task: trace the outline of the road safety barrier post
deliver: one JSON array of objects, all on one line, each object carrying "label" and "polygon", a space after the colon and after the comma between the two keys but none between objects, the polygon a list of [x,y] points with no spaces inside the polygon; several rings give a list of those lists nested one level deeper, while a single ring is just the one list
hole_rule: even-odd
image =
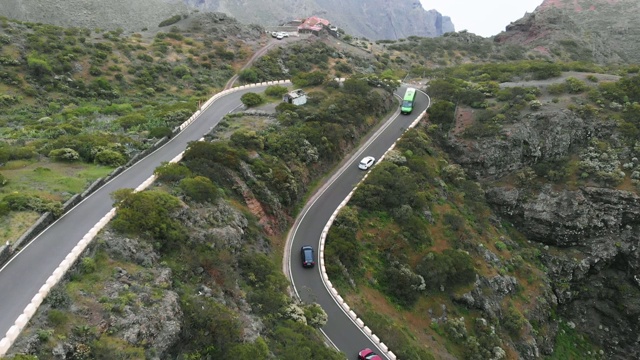
[{"label": "road safety barrier post", "polygon": [[1,340],[0,341],[0,354],[5,354],[9,349],[11,345],[11,343],[8,338],[7,339],[6,337]]}]

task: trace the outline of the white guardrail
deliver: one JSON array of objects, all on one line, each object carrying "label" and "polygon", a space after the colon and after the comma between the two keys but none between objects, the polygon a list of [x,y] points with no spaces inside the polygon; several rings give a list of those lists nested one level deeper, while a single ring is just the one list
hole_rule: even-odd
[{"label": "white guardrail", "polygon": [[[364,323],[339,294],[337,290],[333,287],[331,282],[328,277],[324,262],[324,250],[327,234],[335,219],[342,208],[347,204],[357,188],[361,184],[365,181],[369,174],[369,171],[356,185],[335,210],[325,226],[321,234],[319,254],[320,270],[323,282],[328,291],[335,301],[350,318],[377,347],[384,352],[384,355],[391,360],[397,360],[397,356],[390,350],[387,345],[383,343],[379,337],[375,335],[369,327],[364,324]],[[405,132],[416,126],[426,113],[426,110],[419,115],[413,123],[409,125]],[[397,141],[388,149],[385,152],[376,163],[377,164],[397,145]]]},{"label": "white guardrail", "polygon": [[[112,208],[103,218],[91,228],[54,271],[30,302],[8,331],[0,342],[0,358],[5,355],[46,297],[54,286],[58,284],[65,274],[78,259],[89,244],[95,237],[115,215],[116,209]],[[218,99],[229,94],[237,91],[255,87],[274,85],[286,85],[291,84],[290,80],[274,81],[245,85],[229,89],[216,94],[202,105],[200,110],[196,111],[190,118],[180,125],[180,130],[183,130],[197,119],[201,113],[214,103]],[[156,176],[152,175],[135,189],[136,192],[144,190],[155,181]],[[184,151],[170,161],[172,163],[176,163],[182,159]]]}]

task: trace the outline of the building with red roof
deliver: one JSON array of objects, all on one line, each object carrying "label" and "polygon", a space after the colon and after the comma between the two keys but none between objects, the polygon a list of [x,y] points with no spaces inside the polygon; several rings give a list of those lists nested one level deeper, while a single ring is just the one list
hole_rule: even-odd
[{"label": "building with red roof", "polygon": [[320,18],[316,16],[312,16],[304,20],[302,24],[298,26],[298,32],[303,33],[313,33],[316,35],[318,35],[320,31],[324,29],[325,27],[329,27],[330,23],[328,20]]}]

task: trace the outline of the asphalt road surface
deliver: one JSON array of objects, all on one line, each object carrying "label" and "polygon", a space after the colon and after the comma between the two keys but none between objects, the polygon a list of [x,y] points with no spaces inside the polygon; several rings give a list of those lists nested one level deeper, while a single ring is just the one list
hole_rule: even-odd
[{"label": "asphalt road surface", "polygon": [[162,147],[134,165],[106,184],[55,222],[25,247],[0,270],[0,338],[1,340],[52,273],[83,237],[97,222],[113,208],[113,202],[110,195],[113,191],[123,188],[136,188],[153,174],[155,168],[165,161],[169,161],[185,150],[189,142],[198,140],[211,130],[226,114],[241,106],[240,97],[247,92],[259,92],[264,90],[265,86],[238,91],[219,99],[200,115],[200,117]]},{"label": "asphalt road surface", "polygon": [[[330,185],[324,187],[316,197],[312,198],[312,204],[303,210],[303,215],[298,225],[295,229],[290,245],[291,254],[289,259],[291,276],[294,288],[304,302],[318,302],[328,314],[328,322],[322,329],[331,342],[350,359],[356,359],[359,351],[367,347],[372,349],[385,358],[381,351],[376,351],[376,346],[353,322],[335,302],[323,284],[319,265],[311,269],[301,267],[300,247],[307,245],[314,246],[316,258],[319,253],[319,244],[321,233],[334,211],[363,177],[366,172],[358,169],[358,164],[363,156],[373,156],[377,159],[401,136],[404,131],[417,117],[423,111],[429,106],[429,98],[422,93],[418,92],[415,107],[411,115],[398,115],[390,122],[385,129],[384,125],[337,173],[332,179]],[[404,95],[404,89],[400,89],[399,93]],[[316,259],[316,265],[320,262]]]}]

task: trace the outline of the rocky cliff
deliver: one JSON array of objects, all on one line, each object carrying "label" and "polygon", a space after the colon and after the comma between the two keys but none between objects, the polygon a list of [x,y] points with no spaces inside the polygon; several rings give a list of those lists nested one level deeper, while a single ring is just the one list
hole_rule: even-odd
[{"label": "rocky cliff", "polygon": [[527,115],[512,124],[503,124],[500,138],[479,138],[473,141],[452,137],[450,144],[453,148],[457,161],[464,166],[470,175],[476,178],[498,178],[533,164],[541,160],[558,159],[568,155],[570,151],[580,144],[585,144],[593,133],[596,126],[595,122],[581,118],[569,110],[556,111],[543,111]]},{"label": "rocky cliff", "polygon": [[510,24],[505,31],[495,37],[496,42],[518,45],[523,45],[538,54],[563,57],[567,60],[578,60],[608,63],[634,62],[640,55],[640,47],[637,42],[628,40],[640,36],[640,26],[635,19],[635,15],[640,9],[640,3],[633,0],[545,0],[535,11]]},{"label": "rocky cliff", "polygon": [[640,278],[636,275],[640,270],[639,230],[640,218],[640,197],[632,192],[602,188],[586,187],[576,190],[555,190],[550,186],[545,186],[541,191],[531,196],[526,196],[521,189],[495,187],[487,191],[487,200],[506,218],[510,220],[530,239],[543,242],[551,246],[542,258],[548,269],[547,273],[552,280],[560,311],[576,327],[606,348],[613,359],[638,358],[640,350],[636,335],[640,329]]},{"label": "rocky cliff", "polygon": [[567,321],[568,326],[586,334],[602,348],[606,358],[617,359],[639,358],[640,350],[637,334],[640,329],[640,278],[637,274],[640,269],[640,197],[634,181],[639,149],[632,141],[627,141],[617,124],[605,120],[613,113],[590,114],[579,111],[575,106],[563,109],[548,101],[540,111],[521,112],[519,116],[503,122],[492,136],[460,136],[450,133],[446,140],[450,153],[471,177],[483,182],[487,201],[496,213],[513,225],[530,241],[544,245],[540,258],[550,279],[557,303],[558,314]]}]

